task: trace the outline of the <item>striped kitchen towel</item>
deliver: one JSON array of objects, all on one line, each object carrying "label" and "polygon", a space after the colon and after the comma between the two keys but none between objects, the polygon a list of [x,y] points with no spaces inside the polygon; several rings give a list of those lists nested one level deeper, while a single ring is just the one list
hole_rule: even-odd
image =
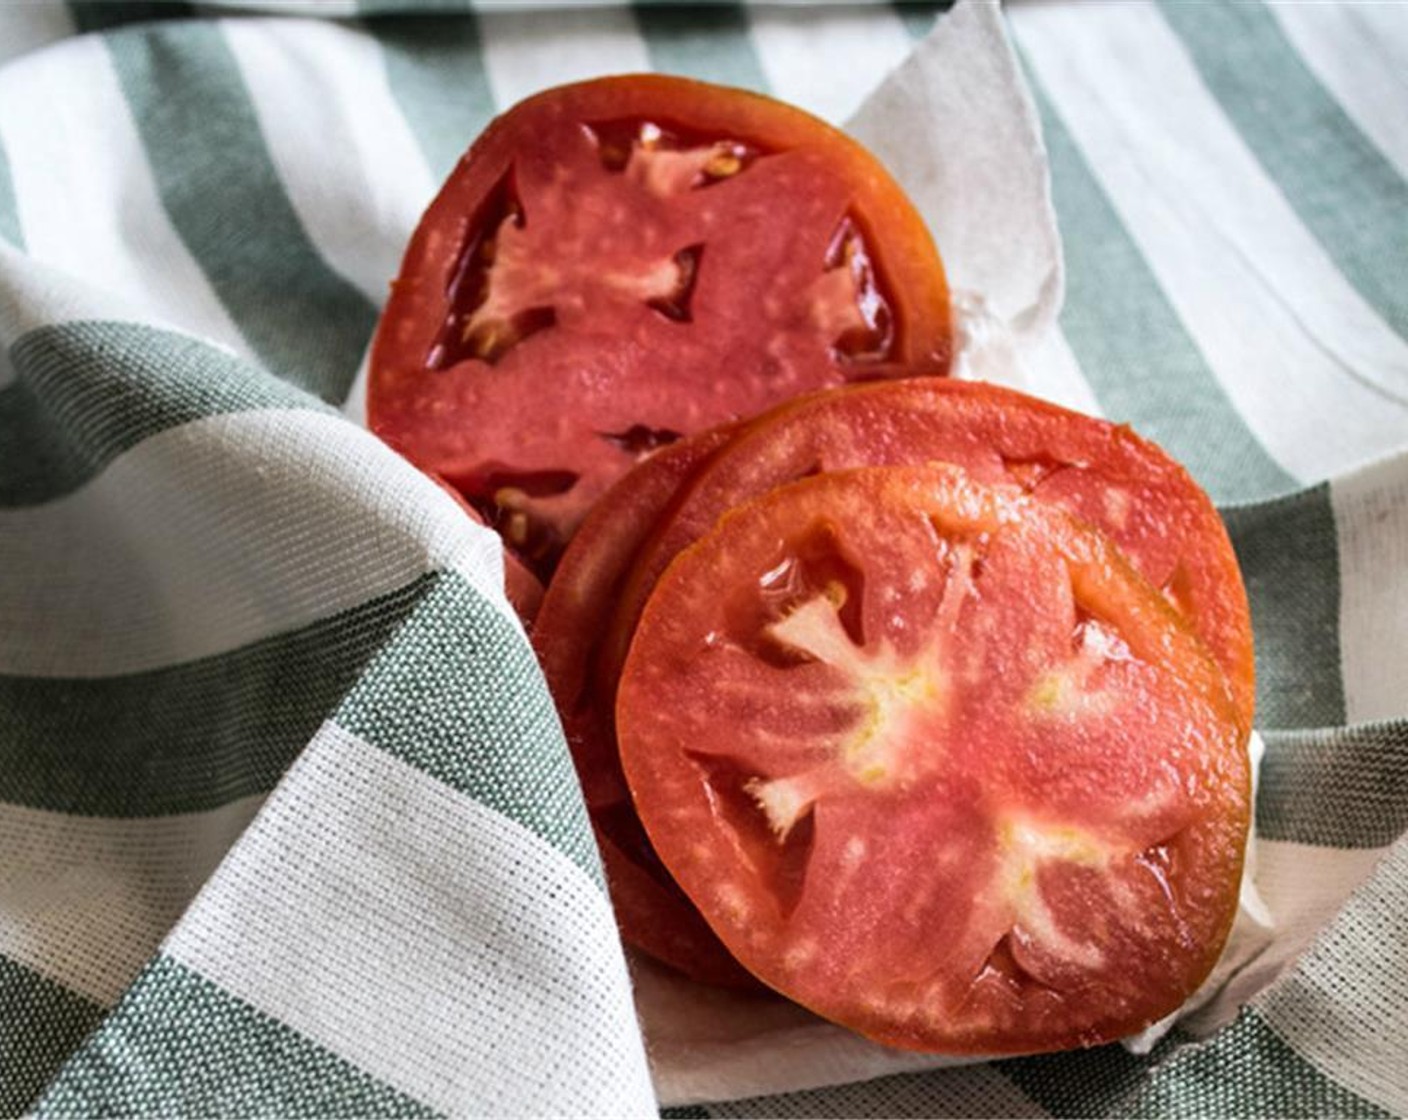
[{"label": "striped kitchen towel", "polygon": [[[248,5],[20,1],[0,8],[0,1113],[217,1115],[640,1114],[683,1102],[658,1096],[577,784],[530,649],[504,600],[498,546],[433,485],[361,429],[359,371],[388,278],[435,184],[494,111],[544,86],[598,73],[657,68],[769,91],[843,123],[932,26],[937,6],[444,5],[425,0]],[[1257,885],[1277,924],[1274,938],[1213,1000],[1142,1057],[1119,1046],[734,1100],[726,1085],[676,1115],[1379,1115],[1408,1113],[1408,339],[1408,9],[1396,5],[1018,1],[1005,14],[1040,116],[1065,251],[1066,305],[1028,371],[1034,392],[1133,424],[1185,461],[1223,506],[1249,584],[1258,642],[1259,720],[1267,745],[1257,809]],[[915,143],[944,144],[943,120]]]}]

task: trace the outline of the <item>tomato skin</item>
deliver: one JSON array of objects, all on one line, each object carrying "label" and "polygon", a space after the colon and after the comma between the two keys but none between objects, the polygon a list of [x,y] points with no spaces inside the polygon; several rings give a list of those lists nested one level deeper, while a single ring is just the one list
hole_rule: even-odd
[{"label": "tomato skin", "polygon": [[[532,637],[539,663],[560,710],[589,805],[609,805],[627,798],[609,722],[610,708],[592,705],[596,661],[619,590],[643,541],[674,499],[682,483],[733,435],[734,427],[722,427],[687,438],[652,455],[605,494],[566,551],[547,590]],[[598,729],[599,717],[607,721],[604,729]]]},{"label": "tomato skin", "polygon": [[[794,108],[757,95],[678,78],[636,75],[580,83],[537,94],[496,119],[475,142],[433,201],[412,238],[372,345],[368,406],[369,425],[427,470],[442,474],[496,522],[506,508],[528,519],[521,542],[506,534],[540,574],[546,573],[592,502],[637,458],[611,439],[634,429],[685,434],[749,414],[803,390],[874,374],[874,362],[848,363],[784,342],[762,315],[779,270],[770,257],[750,266],[747,239],[732,248],[724,239],[705,240],[698,260],[692,322],[671,322],[647,307],[588,292],[556,303],[552,321],[490,361],[468,358],[430,369],[447,323],[453,320],[463,256],[483,223],[517,213],[522,230],[532,233],[556,166],[550,161],[587,124],[632,119],[659,122],[694,135],[739,138],[763,154],[734,179],[693,192],[689,222],[724,205],[765,234],[785,226],[811,194],[827,190],[863,239],[894,323],[887,357],[944,373],[951,351],[950,310],[942,265],[923,221],[876,160],[842,133]],[[669,217],[652,225],[651,208],[632,198],[641,236],[664,255],[678,250]],[[776,179],[789,193],[785,209],[760,194]],[[588,221],[576,208],[557,204],[575,223]],[[613,242],[601,250],[629,254],[634,249]],[[523,198],[503,202],[506,182]],[[512,491],[511,508],[499,499]]]},{"label": "tomato skin", "polygon": [[[1224,676],[1178,613],[1101,535],[1010,486],[984,487],[957,469],[886,467],[824,474],[778,488],[732,511],[668,567],[641,619],[616,699],[622,761],[641,817],[661,857],[734,954],[765,982],[811,1009],[888,1045],[958,1054],[1017,1054],[1089,1045],[1134,1033],[1177,1008],[1212,969],[1235,916],[1251,795],[1244,733]],[[799,537],[823,522],[863,570],[857,619],[840,618],[846,592],[792,580],[782,601],[767,596]]]},{"label": "tomato skin", "polygon": [[698,981],[735,988],[757,988],[759,983],[734,960],[658,861],[632,806],[617,752],[611,701],[601,693],[596,668],[616,597],[638,549],[683,482],[732,436],[735,427],[727,426],[706,431],[661,449],[616,483],[597,504],[569,546],[544,597],[531,637],[546,681],[556,703],[589,810],[623,940]]}]

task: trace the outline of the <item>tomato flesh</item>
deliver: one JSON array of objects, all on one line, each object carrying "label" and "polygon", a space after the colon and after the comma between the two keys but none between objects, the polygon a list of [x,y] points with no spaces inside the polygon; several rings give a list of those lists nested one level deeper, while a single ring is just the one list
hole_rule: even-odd
[{"label": "tomato flesh", "polygon": [[646,545],[621,596],[614,624],[619,636],[612,647],[622,653],[658,576],[681,550],[709,530],[726,510],[777,485],[812,473],[864,466],[941,461],[958,465],[980,482],[1013,485],[1088,522],[1113,539],[1139,572],[1183,612],[1228,677],[1246,728],[1251,729],[1254,706],[1254,660],[1250,615],[1238,565],[1223,523],[1208,497],[1178,463],[1127,428],[1078,414],[1019,393],[982,383],[910,378],[853,387],[785,405],[754,422],[694,478]]},{"label": "tomato flesh", "polygon": [[526,101],[495,122],[461,162],[417,229],[373,344],[369,395],[370,425],[424,468],[444,476],[502,528],[508,541],[545,573],[593,501],[649,447],[768,407],[801,392],[875,374],[882,361],[927,363],[928,372],[943,373],[949,353],[949,307],[941,263],[921,219],[877,162],[859,146],[820,121],[766,98],[679,79],[639,76],[566,86]]},{"label": "tomato flesh", "polygon": [[616,710],[621,756],[639,814],[661,858],[735,956],[768,984],[819,1013],[887,1044],[959,1054],[1023,1053],[1093,1044],[1133,1033],[1177,1008],[1212,969],[1234,917],[1250,803],[1245,735],[1222,673],[1181,617],[1104,537],[1010,485],[984,486],[954,467],[876,467],[821,475],[776,489],[732,512],[668,568],[641,619],[621,680]]}]

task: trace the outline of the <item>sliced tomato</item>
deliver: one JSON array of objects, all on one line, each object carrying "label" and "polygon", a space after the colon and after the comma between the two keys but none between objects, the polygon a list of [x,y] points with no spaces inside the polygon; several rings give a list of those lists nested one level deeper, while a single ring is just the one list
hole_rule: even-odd
[{"label": "sliced tomato", "polygon": [[726,510],[783,482],[820,472],[863,466],[943,461],[961,466],[979,482],[1012,484],[1089,522],[1113,539],[1139,572],[1187,617],[1228,677],[1245,727],[1251,729],[1254,706],[1254,659],[1250,613],[1236,558],[1221,518],[1208,497],[1180,464],[1129,428],[1063,409],[1023,394],[983,383],[915,378],[849,387],[782,406],[751,424],[693,478],[642,553],[621,596],[608,648],[616,659],[602,670],[608,679],[618,671],[639,615],[660,573],[681,550],[710,529]]},{"label": "sliced tomato", "polygon": [[545,596],[532,633],[533,644],[558,710],[582,785],[606,873],[619,926],[624,940],[699,981],[735,987],[756,987],[758,982],[732,958],[655,856],[629,798],[616,747],[614,721],[610,703],[601,703],[597,672],[600,650],[619,591],[640,547],[683,483],[734,431],[725,427],[703,432],[660,450],[622,478],[599,500],[565,552]]},{"label": "sliced tomato", "polygon": [[847,136],[799,110],[754,94],[677,78],[646,75],[595,80],[550,90],[516,106],[491,124],[453,171],[412,238],[373,343],[368,408],[370,426],[415,462],[447,478],[500,527],[509,543],[545,572],[594,499],[643,455],[678,436],[758,411],[801,392],[875,375],[884,361],[923,363],[930,372],[944,372],[950,352],[950,312],[942,265],[923,220],[877,161]]},{"label": "sliced tomato", "polygon": [[1211,971],[1234,919],[1249,815],[1249,768],[1241,719],[1221,671],[1182,617],[1102,535],[1009,484],[986,487],[952,466],[872,468],[819,475],[776,489],[732,512],[675,560],[656,586],[633,641],[616,703],[621,755],[638,810],[658,854],[735,956],[769,985],[818,1013],[889,1045],[962,1054],[1026,1053],[1093,1044],[1132,1034],[1176,1009]]},{"label": "sliced tomato", "polygon": [[[661,572],[680,551],[709,530],[727,510],[784,482],[825,471],[865,465],[942,461],[957,464],[982,482],[1015,484],[1039,498],[1061,506],[1105,530],[1193,624],[1229,678],[1246,726],[1250,728],[1254,698],[1252,635],[1245,593],[1227,534],[1210,500],[1177,463],[1129,430],[993,386],[947,380],[893,380],[825,392],[781,406],[744,427],[702,467],[680,478],[680,493],[669,502],[661,495],[650,539],[637,545],[633,571],[625,581],[613,572],[611,625],[603,628],[601,615],[591,620],[593,687],[579,696],[578,727],[589,727],[573,749],[597,782],[620,788],[610,717],[620,672],[642,610]],[[648,893],[639,892],[621,916],[626,929],[672,928],[684,922],[675,895],[655,913]],[[621,835],[633,837],[617,853],[639,855],[642,872],[659,864],[615,801],[601,801]],[[688,962],[671,962],[689,972]]]}]

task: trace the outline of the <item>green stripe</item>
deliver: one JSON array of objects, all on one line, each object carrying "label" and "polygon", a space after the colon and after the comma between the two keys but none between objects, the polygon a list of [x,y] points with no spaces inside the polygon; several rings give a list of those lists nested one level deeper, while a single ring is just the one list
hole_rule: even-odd
[{"label": "green stripe", "polygon": [[368,661],[389,639],[428,588],[429,576],[404,588],[317,623],[224,654],[150,672],[94,680],[0,677],[0,800],[57,812],[115,817],[146,817],[214,808],[253,794],[267,793],[334,708],[354,686]]},{"label": "green stripe", "polygon": [[103,469],[114,457],[157,432],[204,417],[256,408],[325,407],[298,389],[208,344],[170,331],[122,322],[76,322],[36,329],[20,337],[8,354],[18,379],[0,391],[0,506],[38,504],[72,491]]},{"label": "green stripe", "polygon": [[1247,584],[1257,645],[1257,726],[1266,729],[1331,727],[1346,723],[1339,636],[1340,586],[1337,534],[1328,485],[1321,485],[1278,500],[1222,510]]},{"label": "green stripe", "polygon": [[1168,1036],[1147,1056],[1134,1056],[1117,1043],[1087,1051],[1075,1051],[995,1063],[1039,1105],[1056,1117],[1349,1116],[1381,1117],[1383,1112],[1331,1080],[1285,1044],[1253,1008],[1245,1008],[1235,1021],[1205,1042],[1196,1042],[1177,1030]]},{"label": "green stripe", "polygon": [[532,830],[567,855],[599,883],[603,881],[577,781],[554,707],[535,659],[521,633],[461,576],[442,574],[391,643],[372,662],[333,719],[337,724]]},{"label": "green stripe", "polygon": [[1250,500],[1294,490],[1296,483],[1259,445],[1194,343],[1052,105],[1033,79],[1050,160],[1054,201],[1063,237],[1067,290],[1060,324],[1105,415],[1129,422],[1184,463],[1216,501]]},{"label": "green stripe", "polygon": [[471,12],[458,16],[408,15],[382,17],[364,24],[380,43],[389,89],[410,127],[437,183],[446,176],[494,114],[495,108],[483,62],[477,23]]},{"label": "green stripe", "polygon": [[347,394],[378,314],[368,299],[321,260],[284,191],[235,58],[215,24],[197,21],[135,28],[108,34],[105,40],[143,142],[163,202],[171,221],[247,340],[272,372],[330,402],[340,402]]},{"label": "green stripe", "polygon": [[24,249],[24,240],[19,218],[17,198],[15,194],[8,156],[3,144],[0,144],[0,238],[19,249]]},{"label": "green stripe", "polygon": [[925,37],[933,28],[938,16],[950,10],[956,0],[914,0],[910,3],[905,0],[898,0],[893,5],[910,37],[916,40]]},{"label": "green stripe", "polygon": [[450,13],[461,13],[472,14],[477,0],[405,0],[357,0],[356,9],[363,16],[382,18],[398,18],[407,14],[408,10],[425,13],[443,14]]},{"label": "green stripe", "polygon": [[769,89],[766,77],[749,33],[749,25],[743,8],[735,2],[701,6],[680,6],[637,2],[634,8],[636,21],[641,32],[654,70],[764,92]]},{"label": "green stripe", "polygon": [[[1161,12],[1183,42],[1209,90],[1296,213],[1354,288],[1402,336],[1408,337],[1408,184],[1319,82],[1282,31],[1275,17],[1260,3],[1218,1],[1193,5],[1160,0]],[[1402,114],[1402,103],[1382,106],[1384,114]]]},{"label": "green stripe", "polygon": [[1117,1043],[1095,1048],[996,1062],[993,1067],[1007,1076],[1029,1097],[1048,1113],[1058,1117],[1090,1117],[1119,1115],[1118,1103],[1136,1091],[1152,1067],[1175,1051],[1182,1040],[1177,1035],[1165,1036],[1149,1056],[1136,1056]]},{"label": "green stripe", "polygon": [[99,1030],[78,1050],[40,1101],[37,1116],[128,1116],[317,1117],[432,1116],[434,1111],[386,1085],[287,1026],[259,1012],[194,971],[160,955],[149,964]]},{"label": "green stripe", "polygon": [[1245,1008],[1237,1020],[1206,1043],[1186,1045],[1155,1070],[1130,1097],[1120,1103],[1118,1111],[1121,1116],[1149,1118],[1263,1116],[1288,1117],[1385,1117],[1389,1114],[1331,1080],[1284,1043],[1252,1008]]},{"label": "green stripe", "polygon": [[0,1116],[18,1116],[28,1111],[65,1060],[76,1050],[103,1017],[104,1008],[7,958],[0,955]]},{"label": "green stripe", "polygon": [[975,1067],[893,1075],[750,1099],[732,1100],[686,1115],[690,1117],[768,1117],[777,1120],[809,1120],[821,1117],[864,1117],[909,1118],[1031,1115],[1034,1107],[1025,1101],[1014,1101],[1020,1094],[1004,1086],[995,1099],[992,1076],[986,1068],[981,1076],[974,1076]]},{"label": "green stripe", "polygon": [[1390,846],[1408,829],[1408,720],[1304,732],[1267,732],[1267,752],[1261,769],[1257,811],[1257,833],[1264,838],[1347,849],[1370,849]]},{"label": "green stripe", "polygon": [[68,0],[68,10],[79,33],[101,32],[111,30],[127,24],[193,17],[196,13],[195,5],[177,0]]}]

